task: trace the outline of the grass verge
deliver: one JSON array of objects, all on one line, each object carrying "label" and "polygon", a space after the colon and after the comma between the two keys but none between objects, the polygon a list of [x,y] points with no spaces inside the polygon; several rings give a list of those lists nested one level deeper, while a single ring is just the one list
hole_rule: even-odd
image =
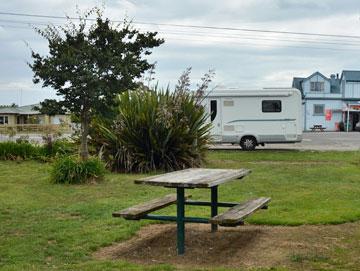
[{"label": "grass verge", "polygon": [[[104,182],[91,185],[54,185],[49,182],[50,165],[30,161],[22,162],[0,161],[0,269],[7,270],[120,270],[176,270],[174,266],[169,265],[141,266],[122,261],[95,261],[91,255],[97,249],[115,242],[127,239],[148,222],[134,222],[111,218],[112,212],[174,191],[166,188],[133,185],[133,179],[141,175],[121,174],[108,174]],[[274,225],[335,224],[360,220],[360,156],[359,152],[332,152],[258,151],[254,152],[216,151],[209,153],[207,166],[222,168],[251,168],[253,173],[242,181],[236,181],[220,186],[220,199],[226,201],[239,201],[258,196],[270,196],[273,200],[268,210],[257,214],[248,219],[249,223]],[[345,259],[352,262],[354,251],[360,253],[360,233],[351,240],[344,239],[344,242],[351,242],[351,249],[346,246],[339,248],[331,254],[331,261],[325,257],[320,260],[316,257],[289,252],[289,264],[296,269],[301,269],[305,261],[318,265],[341,269],[335,263]],[[195,199],[209,199],[209,190],[194,189],[191,193]],[[209,213],[209,209],[191,207],[188,212],[189,215],[205,215]],[[174,213],[175,209],[171,207],[161,213]],[[350,263],[346,270],[357,270]]]}]

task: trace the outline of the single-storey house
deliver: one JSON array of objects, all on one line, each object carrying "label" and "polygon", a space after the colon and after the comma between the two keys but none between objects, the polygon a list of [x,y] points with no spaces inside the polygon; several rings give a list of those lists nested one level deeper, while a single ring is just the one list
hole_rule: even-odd
[{"label": "single-storey house", "polygon": [[4,130],[4,128],[8,127],[13,127],[17,128],[22,127],[38,126],[39,128],[47,126],[51,126],[55,127],[61,125],[70,127],[69,126],[71,122],[70,115],[67,114],[50,116],[42,113],[34,109],[34,107],[38,107],[40,104],[33,104],[35,105],[30,105],[15,107],[4,107],[0,108],[0,130]]}]

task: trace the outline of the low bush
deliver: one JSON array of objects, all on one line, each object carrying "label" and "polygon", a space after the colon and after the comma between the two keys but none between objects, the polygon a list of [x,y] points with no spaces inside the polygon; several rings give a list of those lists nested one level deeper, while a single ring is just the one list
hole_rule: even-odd
[{"label": "low bush", "polygon": [[62,139],[49,142],[43,145],[39,145],[33,144],[29,142],[24,141],[14,142],[10,141],[6,142],[0,142],[0,160],[26,160],[31,159],[45,161],[51,160],[54,157],[64,155],[68,155],[76,153],[77,149],[74,143],[70,142],[67,140]]},{"label": "low bush", "polygon": [[21,143],[13,142],[0,142],[0,159],[3,160],[8,160],[29,159],[36,159],[42,156],[43,152],[43,148],[40,146],[34,145],[30,143],[26,142],[19,142]]},{"label": "low bush", "polygon": [[92,157],[87,160],[81,160],[77,157],[71,156],[62,156],[64,157],[57,158],[54,163],[51,174],[51,178],[54,183],[72,184],[76,184],[89,183],[95,181],[102,180],[106,171],[104,163],[97,158]]},{"label": "low bush", "polygon": [[51,157],[62,155],[76,154],[78,148],[76,144],[66,139],[59,139],[53,140],[52,137],[45,137],[44,151],[46,156]]}]

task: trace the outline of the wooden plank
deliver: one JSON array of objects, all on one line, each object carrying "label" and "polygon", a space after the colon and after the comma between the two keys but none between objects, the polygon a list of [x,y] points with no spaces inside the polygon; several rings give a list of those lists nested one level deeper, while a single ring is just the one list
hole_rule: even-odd
[{"label": "wooden plank", "polygon": [[242,178],[249,174],[251,171],[247,169],[212,169],[196,168],[192,168],[159,175],[156,176],[152,176],[135,180],[135,184],[144,184],[171,187],[198,188],[208,188],[231,180],[238,179]]},{"label": "wooden plank", "polygon": [[154,185],[158,184],[163,186],[168,185],[175,184],[173,185],[179,184],[192,183],[198,180],[202,180],[203,181],[210,177],[208,176],[213,176],[224,173],[227,170],[219,169],[214,169],[192,168],[187,169],[154,176],[143,178],[135,181],[135,183],[148,183]]},{"label": "wooden plank", "polygon": [[251,170],[247,169],[242,169],[235,172],[231,175],[228,175],[221,178],[216,179],[218,180],[213,180],[209,182],[205,185],[208,185],[205,187],[210,187],[214,186],[230,181],[237,179],[241,179],[250,174],[251,172]]},{"label": "wooden plank", "polygon": [[265,207],[271,200],[271,198],[262,197],[256,199],[250,200],[246,202],[235,206],[231,208],[227,211],[214,217],[210,219],[210,223],[214,224],[218,224],[222,225],[229,226],[241,223],[243,219],[244,219],[251,214],[257,210]]},{"label": "wooden plank", "polygon": [[[170,194],[162,198],[160,198],[154,199],[147,202],[130,207],[113,213],[112,216],[115,217],[123,217],[126,219],[138,220],[139,219],[143,216],[149,213],[163,208],[175,203],[177,202],[176,194]],[[185,198],[189,198],[192,196],[190,195],[186,195]]]}]

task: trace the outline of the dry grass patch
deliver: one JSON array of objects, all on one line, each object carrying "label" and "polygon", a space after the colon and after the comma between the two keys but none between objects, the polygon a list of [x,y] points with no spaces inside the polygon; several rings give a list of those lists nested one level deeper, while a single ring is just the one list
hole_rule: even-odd
[{"label": "dry grass patch", "polygon": [[[360,258],[355,256],[356,253],[360,254],[360,247],[349,240],[353,239],[354,235],[359,234],[360,223],[349,223],[340,225],[306,225],[294,227],[278,226],[262,226],[248,225],[236,228],[222,228],[216,233],[211,233],[209,225],[199,225],[191,224],[186,227],[186,254],[180,257],[176,255],[176,228],[175,224],[157,225],[151,225],[143,228],[130,240],[100,249],[93,255],[97,260],[124,260],[143,265],[169,263],[181,268],[210,268],[215,266],[219,267],[252,269],[257,268],[283,267],[287,269],[306,270],[317,268],[324,268],[337,270],[341,267],[355,268],[360,265]],[[346,258],[338,251],[346,251],[355,257]]]}]

